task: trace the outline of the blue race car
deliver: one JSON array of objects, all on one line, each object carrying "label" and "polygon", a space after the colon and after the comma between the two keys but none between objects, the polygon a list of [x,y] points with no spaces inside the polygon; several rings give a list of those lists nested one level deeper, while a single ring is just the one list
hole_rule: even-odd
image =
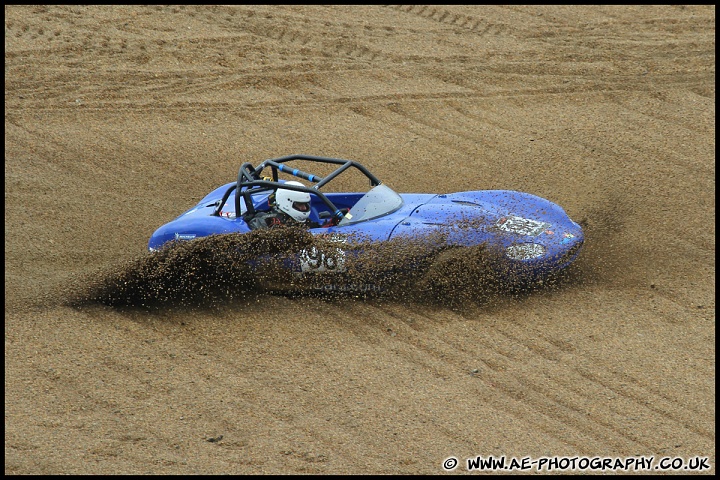
[{"label": "blue race car", "polygon": [[[264,161],[256,167],[246,162],[240,167],[237,179],[210,192],[198,204],[155,231],[149,241],[149,251],[155,251],[170,243],[221,234],[244,234],[274,225],[279,217],[271,212],[281,207],[317,237],[336,240],[330,251],[319,251],[314,247],[300,251],[288,265],[296,275],[343,272],[346,268],[346,256],[353,245],[369,242],[376,244],[402,238],[416,239],[429,238],[428,248],[486,246],[502,261],[501,273],[517,285],[540,280],[567,267],[577,258],[584,241],[582,227],[571,220],[561,207],[545,199],[526,193],[504,190],[487,190],[434,194],[399,194],[383,183],[360,163],[350,160],[296,154]],[[370,186],[363,191],[333,192],[331,186],[352,172]],[[305,180],[308,185],[278,178],[281,173],[290,178]],[[294,167],[300,164],[315,167],[312,173]],[[362,251],[352,255],[362,257]]]}]

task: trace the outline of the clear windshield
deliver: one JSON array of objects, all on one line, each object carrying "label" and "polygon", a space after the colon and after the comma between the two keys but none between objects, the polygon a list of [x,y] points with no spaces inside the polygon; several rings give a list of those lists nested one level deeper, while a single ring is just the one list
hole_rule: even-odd
[{"label": "clear windshield", "polygon": [[403,202],[402,198],[397,193],[387,186],[380,184],[368,191],[351,209],[338,224],[340,226],[353,224],[382,216],[392,212],[396,210],[402,206]]}]

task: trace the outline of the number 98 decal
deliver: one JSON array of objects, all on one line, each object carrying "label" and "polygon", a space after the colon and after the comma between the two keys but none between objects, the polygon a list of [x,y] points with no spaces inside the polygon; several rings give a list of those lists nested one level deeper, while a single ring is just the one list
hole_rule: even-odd
[{"label": "number 98 decal", "polygon": [[329,252],[320,251],[317,247],[313,247],[303,250],[300,254],[300,264],[302,272],[313,272],[317,273],[328,272],[343,272],[346,270],[345,265],[345,252],[340,249],[334,249]]}]

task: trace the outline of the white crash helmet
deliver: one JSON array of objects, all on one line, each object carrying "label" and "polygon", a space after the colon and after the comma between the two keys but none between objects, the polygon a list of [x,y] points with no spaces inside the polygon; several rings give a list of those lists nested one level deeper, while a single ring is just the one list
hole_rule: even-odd
[{"label": "white crash helmet", "polygon": [[[303,222],[307,220],[311,212],[310,205],[311,197],[310,193],[290,190],[278,188],[275,197],[276,204],[279,209],[289,215],[298,222]],[[295,181],[287,181],[286,185],[304,186],[302,183]]]}]

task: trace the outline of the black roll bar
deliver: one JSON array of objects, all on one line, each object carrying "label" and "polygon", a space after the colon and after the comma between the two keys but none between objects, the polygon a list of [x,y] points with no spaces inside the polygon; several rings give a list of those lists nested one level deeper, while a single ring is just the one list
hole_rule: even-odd
[{"label": "black roll bar", "polygon": [[274,181],[277,181],[278,177],[278,170],[285,173],[304,179],[311,182],[318,182],[323,180],[325,178],[305,172],[298,169],[293,169],[281,163],[276,162],[271,160],[266,160],[262,165],[262,167],[269,166],[272,168]]},{"label": "black roll bar", "polygon": [[[236,184],[229,187],[211,215],[219,216],[221,210],[232,192],[236,190],[235,199],[235,207],[236,215],[239,216],[241,209],[240,200],[241,196],[245,202],[247,214],[254,215],[255,209],[251,197],[255,194],[275,190],[279,188],[310,193],[319,196],[338,220],[342,219],[343,214],[319,189],[343,172],[353,167],[361,171],[369,180],[372,187],[381,184],[380,180],[362,165],[354,161],[335,158],[295,154],[264,161],[255,168],[250,162],[243,163],[239,170]],[[285,163],[294,160],[303,160],[341,165],[324,178],[320,176],[289,167]],[[316,183],[312,188],[303,186],[290,185],[278,183],[278,171],[312,182]],[[266,166],[272,169],[272,180],[264,179],[261,175]]]},{"label": "black roll bar", "polygon": [[[277,182],[277,170],[311,181],[315,181],[321,182],[325,180],[324,184],[334,178],[340,173],[351,166],[357,168],[370,180],[371,186],[378,186],[381,182],[368,169],[356,161],[328,157],[324,157],[298,154],[294,154],[283,157],[265,160],[256,169],[258,177],[266,166],[270,166],[273,170],[273,179]],[[280,165],[293,160],[306,160],[315,162],[342,165],[325,178],[313,175],[315,180],[311,180],[295,173],[296,172],[306,175],[312,175],[301,171],[284,166],[281,169]]]},{"label": "black roll bar", "polygon": [[265,180],[258,180],[242,185],[247,188],[241,192],[240,195],[236,195],[236,215],[240,212],[239,205],[239,198],[242,197],[245,202],[247,215],[255,215],[255,208],[251,196],[267,191],[273,191],[278,188],[282,188],[288,190],[303,192],[318,196],[334,215],[341,219],[342,212],[329,200],[325,194],[312,188],[299,185],[290,185],[284,184],[280,185],[276,182]]}]

